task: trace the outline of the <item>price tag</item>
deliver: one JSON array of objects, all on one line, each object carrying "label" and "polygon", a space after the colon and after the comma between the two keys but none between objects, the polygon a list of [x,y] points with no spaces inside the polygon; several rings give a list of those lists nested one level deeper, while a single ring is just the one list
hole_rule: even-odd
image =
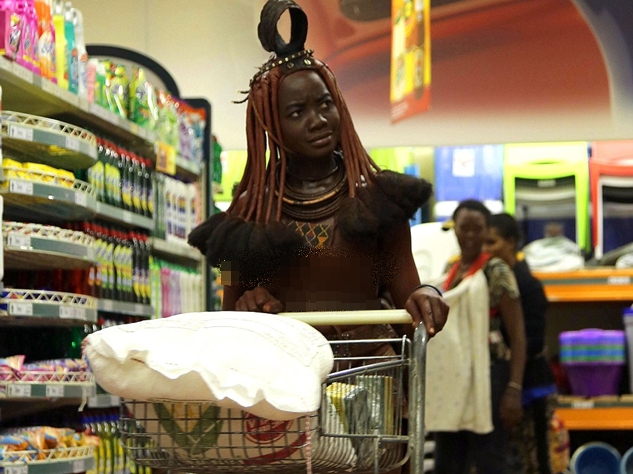
[{"label": "price tag", "polygon": [[24,248],[31,248],[31,237],[26,235],[21,234],[17,232],[10,232],[7,236],[7,242],[8,246]]},{"label": "price tag", "polygon": [[79,106],[79,99],[77,95],[75,93],[68,91],[62,89],[61,92],[60,97],[67,102],[74,106],[78,108]]},{"label": "price tag", "polygon": [[16,63],[13,63],[12,71],[15,75],[28,83],[33,84],[34,80],[34,73]]},{"label": "price tag", "polygon": [[85,193],[79,192],[75,192],[74,201],[76,205],[86,207],[87,205],[87,196]]},{"label": "price tag", "polygon": [[59,94],[60,88],[54,84],[54,83],[47,79],[42,78],[41,86],[42,90],[52,95],[59,96]]},{"label": "price tag", "polygon": [[75,307],[74,310],[74,318],[80,320],[85,320],[86,318],[86,309],[82,307]]},{"label": "price tag", "polygon": [[26,195],[33,195],[33,183],[26,181],[19,181],[11,180],[9,188],[11,193],[21,194]]},{"label": "price tag", "polygon": [[109,121],[108,112],[108,110],[101,106],[95,103],[91,103],[90,106],[90,113],[104,120]]},{"label": "price tag", "polygon": [[86,399],[94,395],[94,386],[88,386],[84,385],[83,387],[82,385],[82,398],[86,398]]},{"label": "price tag", "polygon": [[27,398],[31,396],[31,385],[27,384],[12,384],[7,387],[8,398]]},{"label": "price tag", "polygon": [[46,384],[46,397],[49,398],[60,398],[64,397],[64,387],[65,386],[61,385],[48,384],[47,386]]},{"label": "price tag", "polygon": [[33,141],[33,129],[31,128],[14,125],[9,125],[9,137],[21,140],[28,141]]},{"label": "price tag", "polygon": [[76,460],[72,461],[72,471],[73,473],[77,473],[86,472],[85,461],[84,459],[79,459],[81,460]]},{"label": "price tag", "polygon": [[62,305],[59,309],[59,317],[62,319],[75,319],[75,308],[73,307]]},{"label": "price tag", "polygon": [[91,261],[95,261],[96,259],[96,251],[94,247],[87,247],[86,254],[86,259]]},{"label": "price tag", "polygon": [[631,277],[627,276],[609,276],[607,280],[609,285],[629,285],[631,282]]},{"label": "price tag", "polygon": [[594,407],[594,402],[591,400],[578,400],[580,401],[576,401],[572,402],[572,407],[576,409],[593,409]]},{"label": "price tag", "polygon": [[5,464],[4,469],[5,474],[28,474],[28,466],[26,465],[18,465],[12,466],[6,465]]},{"label": "price tag", "polygon": [[32,303],[26,303],[10,302],[8,307],[10,316],[33,316],[33,307]]},{"label": "price tag", "polygon": [[113,304],[112,300],[109,300],[105,299],[107,300],[102,300],[102,306],[104,311],[112,311],[114,307]]},{"label": "price tag", "polygon": [[140,130],[139,125],[133,122],[130,122],[129,124],[131,133],[136,135],[140,135]]},{"label": "price tag", "polygon": [[65,144],[67,149],[75,151],[79,151],[80,147],[80,143],[79,140],[73,137],[67,136],[65,140]]},{"label": "price tag", "polygon": [[133,215],[131,212],[127,211],[123,211],[123,221],[126,223],[132,223],[133,221]]},{"label": "price tag", "polygon": [[137,304],[139,303],[135,304],[134,310],[138,315],[142,315],[143,314],[143,310],[144,308],[142,304]]}]

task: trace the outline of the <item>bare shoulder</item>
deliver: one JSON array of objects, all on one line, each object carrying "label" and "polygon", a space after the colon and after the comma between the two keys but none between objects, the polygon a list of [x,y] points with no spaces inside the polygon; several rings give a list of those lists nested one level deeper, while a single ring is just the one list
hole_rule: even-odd
[{"label": "bare shoulder", "polygon": [[381,249],[383,250],[400,253],[404,250],[411,251],[411,233],[410,226],[408,221],[403,221],[391,226],[387,232],[386,231],[381,239]]}]

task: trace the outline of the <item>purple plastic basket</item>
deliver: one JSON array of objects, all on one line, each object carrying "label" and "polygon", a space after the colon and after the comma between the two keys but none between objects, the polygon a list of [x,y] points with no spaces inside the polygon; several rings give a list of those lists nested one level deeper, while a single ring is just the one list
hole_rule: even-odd
[{"label": "purple plastic basket", "polygon": [[617,395],[619,391],[619,386],[622,376],[623,364],[593,363],[578,363],[574,364],[563,364],[571,386],[572,395],[591,397],[606,395]]}]

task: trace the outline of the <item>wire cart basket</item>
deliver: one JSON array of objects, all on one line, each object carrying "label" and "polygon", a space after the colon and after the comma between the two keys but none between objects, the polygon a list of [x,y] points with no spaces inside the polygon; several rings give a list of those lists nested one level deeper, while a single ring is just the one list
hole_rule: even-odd
[{"label": "wire cart basket", "polygon": [[[293,420],[275,421],[262,419],[241,410],[227,409],[205,402],[180,402],[164,400],[123,400],[121,407],[121,436],[126,455],[137,465],[174,472],[243,473],[281,473],[290,472],[337,473],[343,472],[366,473],[384,473],[410,462],[412,474],[423,474],[425,366],[427,334],[421,325],[414,333],[413,338],[330,341],[335,356],[334,369],[322,386],[321,408],[317,412]],[[342,319],[347,324],[411,323],[410,317],[404,310],[339,313],[286,313],[291,316],[313,325],[340,324]],[[368,349],[389,343],[395,350],[386,355],[363,355]]]}]

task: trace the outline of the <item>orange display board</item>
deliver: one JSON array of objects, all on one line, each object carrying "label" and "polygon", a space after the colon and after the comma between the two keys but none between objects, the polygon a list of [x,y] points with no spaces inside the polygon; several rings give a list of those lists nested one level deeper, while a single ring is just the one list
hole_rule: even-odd
[{"label": "orange display board", "polygon": [[430,102],[431,64],[430,19],[430,0],[392,0],[392,34],[391,57],[390,97],[391,107],[391,121],[396,122],[428,110]]}]

